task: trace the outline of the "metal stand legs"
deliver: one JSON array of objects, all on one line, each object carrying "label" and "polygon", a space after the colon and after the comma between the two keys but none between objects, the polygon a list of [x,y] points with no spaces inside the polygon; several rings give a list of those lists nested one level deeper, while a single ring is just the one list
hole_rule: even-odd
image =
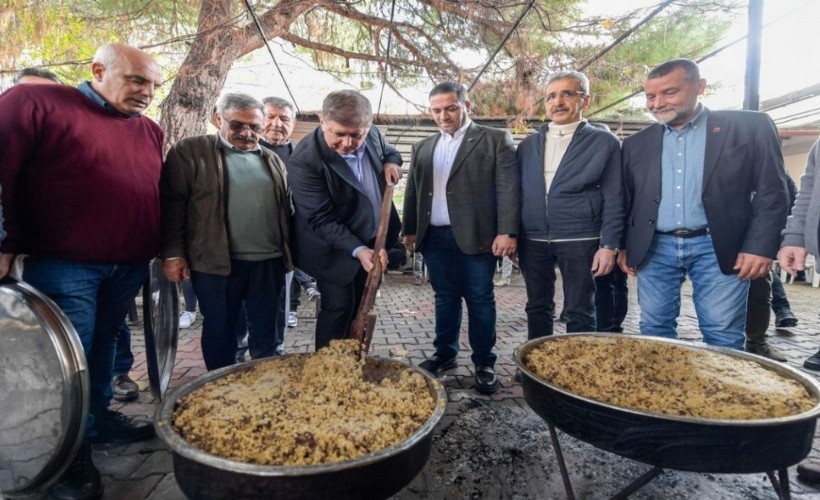
[{"label": "metal stand legs", "polygon": [[[553,447],[555,453],[566,492],[568,500],[575,500],[575,496],[555,428],[552,424],[548,422],[548,426]],[[636,479],[624,488],[611,497],[612,500],[622,500],[627,498],[631,495],[650,482],[664,471],[661,466],[656,466]],[[774,471],[766,472],[778,496],[779,500],[791,500],[788,472],[786,468],[777,471],[778,474],[776,478]]]}]

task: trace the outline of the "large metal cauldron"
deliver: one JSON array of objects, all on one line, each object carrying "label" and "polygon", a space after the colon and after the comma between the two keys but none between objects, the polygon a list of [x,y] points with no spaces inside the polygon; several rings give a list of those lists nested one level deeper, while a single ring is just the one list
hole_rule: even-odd
[{"label": "large metal cauldron", "polygon": [[424,466],[430,455],[433,430],[443,415],[447,400],[445,391],[440,382],[422,370],[395,361],[378,358],[369,358],[365,367],[365,377],[371,380],[380,380],[403,368],[413,370],[424,376],[429,390],[435,401],[434,410],[428,421],[406,440],[396,445],[356,459],[335,463],[304,466],[274,466],[242,463],[218,457],[190,445],[173,429],[172,418],[178,400],[212,381],[234,372],[246,369],[261,360],[228,367],[206,374],[174,390],[162,402],[156,413],[155,425],[158,436],[166,443],[173,453],[175,477],[182,491],[191,499],[380,499],[388,497],[400,490],[410,482]]},{"label": "large metal cauldron", "polygon": [[[579,395],[540,379],[524,365],[523,359],[528,352],[542,343],[568,337],[563,335],[530,340],[516,349],[514,359],[523,374],[523,387],[525,399],[531,408],[544,419],[567,433],[594,446],[628,458],[661,467],[696,472],[729,473],[752,473],[779,470],[800,462],[811,449],[817,417],[820,413],[820,402],[807,412],[792,416],[761,420],[719,420],[665,415],[620,407],[596,401]],[[816,400],[820,401],[820,388],[814,380],[791,368],[745,352],[708,346],[700,347],[687,342],[653,337],[614,334],[570,334],[584,336],[630,338],[648,342],[668,342],[694,349],[705,349],[756,362],[778,373],[801,383]]]}]

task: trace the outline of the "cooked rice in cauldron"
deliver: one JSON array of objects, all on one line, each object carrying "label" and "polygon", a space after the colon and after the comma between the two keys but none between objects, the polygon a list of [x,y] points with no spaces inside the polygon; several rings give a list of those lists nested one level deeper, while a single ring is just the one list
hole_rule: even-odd
[{"label": "cooked rice in cauldron", "polygon": [[542,342],[529,351],[523,358],[524,365],[540,378],[576,394],[621,407],[672,415],[734,420],[765,419],[798,414],[810,410],[817,403],[803,385],[796,380],[780,375],[758,363],[718,352],[655,341],[625,338],[571,336]]},{"label": "cooked rice in cauldron", "polygon": [[368,454],[402,442],[424,424],[432,414],[435,403],[423,376],[410,369],[399,369],[391,376],[373,382],[363,377],[363,363],[358,360],[358,342],[354,340],[331,341],[330,346],[314,354],[301,354],[272,358],[217,379],[181,398],[173,417],[174,427],[187,442],[214,455],[237,461],[270,465],[305,465],[343,461]]}]

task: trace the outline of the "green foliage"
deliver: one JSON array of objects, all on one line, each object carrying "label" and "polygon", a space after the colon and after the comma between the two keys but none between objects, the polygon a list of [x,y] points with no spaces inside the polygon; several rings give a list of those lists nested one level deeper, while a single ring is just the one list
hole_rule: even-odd
[{"label": "green foliage", "polygon": [[[682,0],[671,5],[604,56],[597,57],[602,50],[646,16],[654,7],[632,10],[616,18],[583,15],[581,0],[538,0],[473,89],[470,96],[482,115],[543,117],[545,111],[540,101],[547,76],[556,70],[586,67],[595,96],[592,111],[636,90],[649,67],[671,57],[696,57],[710,51],[728,26],[734,6],[731,0]],[[34,65],[47,65],[71,85],[88,78],[88,63],[95,49],[103,43],[117,41],[148,47],[171,78],[182,63],[198,30],[226,28],[240,32],[251,23],[240,0],[0,0],[0,26],[5,42],[0,48],[0,76],[7,82],[16,69]],[[396,1],[387,75],[393,87],[402,88],[447,79],[470,83],[504,38],[526,3],[518,0],[404,0]],[[307,58],[315,67],[364,88],[373,88],[381,82],[390,31],[388,24],[393,1],[359,0],[323,2],[307,0],[313,7],[296,19],[285,19],[287,31],[294,38],[289,49]],[[260,18],[288,0],[258,0],[253,4]],[[202,1],[224,9],[218,18],[197,20]],[[604,114],[628,107],[628,102]],[[170,83],[159,92],[169,92]],[[214,58],[221,57],[213,47]]]},{"label": "green foliage", "polygon": [[[111,42],[122,42],[137,45],[144,45],[185,35],[193,29],[200,2],[196,0],[99,0],[95,1],[41,0],[8,0],[0,8],[0,32],[3,32],[4,42],[0,47],[0,74],[8,85],[16,70],[31,66],[46,66],[67,84],[74,85],[89,78],[88,64],[99,46]],[[187,48],[181,41],[169,42],[160,61],[178,65]]]}]

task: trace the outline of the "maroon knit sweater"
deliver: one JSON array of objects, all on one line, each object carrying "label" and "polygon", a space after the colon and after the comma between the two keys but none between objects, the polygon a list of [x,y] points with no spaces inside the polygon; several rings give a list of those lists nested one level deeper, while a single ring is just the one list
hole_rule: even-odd
[{"label": "maroon knit sweater", "polygon": [[159,252],[159,206],[158,185],[162,163],[163,132],[157,124],[145,117],[124,117],[111,114],[73,88],[60,85],[18,85],[0,95],[0,182],[7,237],[2,246],[2,253],[20,253],[87,262],[130,263],[151,259]]}]

